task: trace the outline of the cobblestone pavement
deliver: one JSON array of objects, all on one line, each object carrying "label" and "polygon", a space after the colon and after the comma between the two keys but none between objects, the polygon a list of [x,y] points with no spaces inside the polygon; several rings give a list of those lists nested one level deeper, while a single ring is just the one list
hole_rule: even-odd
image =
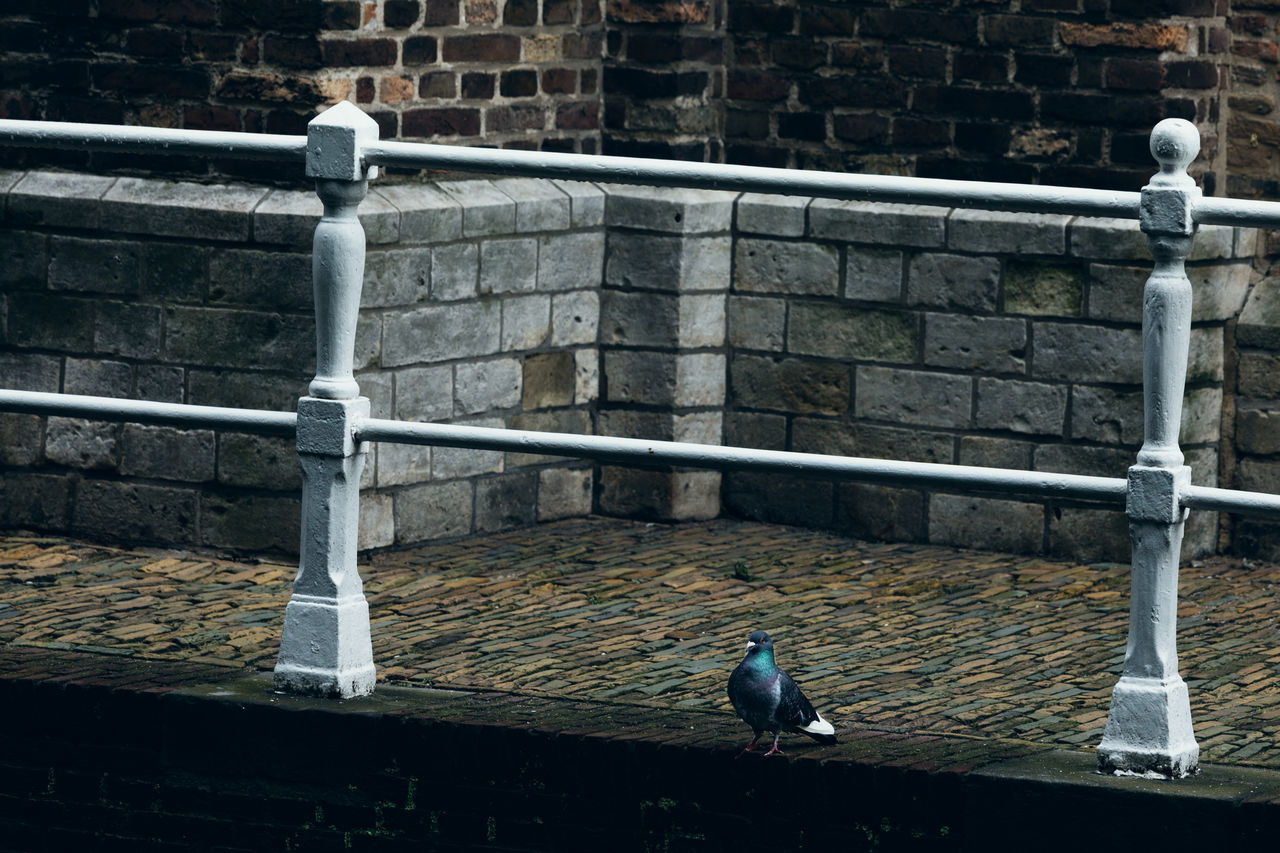
[{"label": "cobblestone pavement", "polygon": [[[1122,662],[1128,614],[1128,568],[919,545],[866,543],[800,529],[733,521],[668,526],[593,517],[424,548],[376,555],[361,567],[372,612],[375,661],[385,682],[422,686],[484,688],[528,695],[729,711],[723,692],[728,673],[740,658],[748,631],[763,627],[775,636],[779,660],[840,731],[863,729],[1089,749],[1100,741],[1111,690]],[[0,643],[270,670],[295,568],[281,563],[227,560],[183,552],[112,548],[63,539],[9,534],[0,539]],[[1181,671],[1188,682],[1202,761],[1280,768],[1280,639],[1277,635],[1280,566],[1216,557],[1182,568],[1180,617]]]}]

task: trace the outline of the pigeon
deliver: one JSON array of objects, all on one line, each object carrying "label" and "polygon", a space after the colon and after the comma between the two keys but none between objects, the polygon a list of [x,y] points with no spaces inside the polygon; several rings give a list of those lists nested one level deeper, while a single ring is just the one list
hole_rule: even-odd
[{"label": "pigeon", "polygon": [[777,744],[782,730],[806,734],[823,745],[837,743],[834,727],[819,714],[789,675],[776,666],[773,642],[767,632],[756,630],[749,635],[744,659],[731,674],[728,683],[728,696],[736,712],[753,729],[754,737],[738,757],[752,750],[763,732],[770,731],[775,735],[772,747],[765,755],[782,754]]}]

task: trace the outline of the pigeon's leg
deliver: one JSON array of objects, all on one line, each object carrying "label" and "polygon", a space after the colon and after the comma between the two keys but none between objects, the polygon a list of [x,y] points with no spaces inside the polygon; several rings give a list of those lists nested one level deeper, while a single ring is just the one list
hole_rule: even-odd
[{"label": "pigeon's leg", "polygon": [[765,753],[765,757],[767,757],[776,754],[781,755],[785,754],[779,749],[778,743],[780,736],[780,729],[775,735],[772,747],[769,751]]},{"label": "pigeon's leg", "polygon": [[753,750],[762,732],[756,732],[755,735],[745,748],[735,756],[735,759]]}]

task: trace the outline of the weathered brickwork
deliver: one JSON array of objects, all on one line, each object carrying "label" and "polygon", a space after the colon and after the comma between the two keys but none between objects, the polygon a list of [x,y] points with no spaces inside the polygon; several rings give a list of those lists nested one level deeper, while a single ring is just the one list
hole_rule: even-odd
[{"label": "weathered brickwork", "polygon": [[1206,140],[1198,171],[1212,174],[1222,168],[1218,147],[1229,68],[1227,4],[1208,0],[1183,0],[1155,5],[1119,0],[1051,2],[814,4],[787,0],[730,3],[725,30],[729,44],[725,89],[725,153],[729,161],[797,167],[1137,189],[1149,175],[1146,132],[1159,119],[1174,116],[1195,120]]},{"label": "weathered brickwork", "polygon": [[[1122,477],[1142,439],[1140,303],[1150,258],[1136,222],[634,187],[497,179],[375,186],[361,209],[369,244],[356,356],[358,378],[376,416]],[[0,173],[7,200],[0,285],[6,385],[12,388],[292,410],[314,367],[309,245],[320,206],[312,193],[247,185],[200,185],[38,171]],[[649,518],[710,518],[724,511],[862,535],[1122,560],[1129,551],[1123,515],[1087,505],[922,493],[914,490],[689,470],[642,470],[521,454],[380,444],[365,469],[364,546],[424,541],[597,512]],[[5,525],[224,547],[294,549],[299,473],[289,441],[10,414],[1,420]],[[1207,225],[1198,234],[1189,269],[1196,297],[1182,439],[1197,482],[1273,491],[1280,450],[1271,375],[1280,342],[1267,282],[1252,287],[1255,232]],[[1189,551],[1269,549],[1265,525],[1217,528],[1213,514],[1196,513],[1186,538]]]},{"label": "weathered brickwork", "polygon": [[[0,105],[3,116],[298,134],[318,108],[343,99],[357,103],[377,120],[384,137],[788,166],[1137,189],[1150,173],[1145,134],[1161,117],[1178,116],[1196,121],[1206,141],[1195,171],[1213,194],[1276,196],[1277,11],[1272,0],[1171,0],[1154,5],[1127,0],[997,0],[982,5],[901,1],[847,4],[776,0],[637,2],[633,0],[209,0],[77,0],[48,4],[13,4],[0,12],[0,49],[5,52]],[[122,155],[95,155],[93,166],[154,168],[157,164]],[[164,167],[207,173],[207,164],[169,157]],[[83,157],[63,153],[37,162],[84,165]],[[245,169],[219,162],[216,172]]]},{"label": "weathered brickwork", "polygon": [[[99,3],[16,4],[0,10],[0,48],[6,55],[0,90],[3,117],[299,134],[319,107],[343,100],[355,101],[379,123],[382,136],[433,140],[482,139],[490,145],[592,152],[598,149],[603,26],[601,0],[180,0],[109,0]],[[98,155],[94,165],[151,165],[135,159]],[[200,174],[209,165],[192,161],[169,163]],[[60,162],[77,163],[82,159],[64,156]]]}]

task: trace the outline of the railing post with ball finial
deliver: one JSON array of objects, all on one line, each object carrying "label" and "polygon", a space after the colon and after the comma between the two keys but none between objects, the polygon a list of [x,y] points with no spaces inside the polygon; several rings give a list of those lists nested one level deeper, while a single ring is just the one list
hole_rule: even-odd
[{"label": "railing post with ball finial", "polygon": [[1194,125],[1182,119],[1166,119],[1153,129],[1150,148],[1161,169],[1141,192],[1141,225],[1155,260],[1143,293],[1144,444],[1128,474],[1127,512],[1132,542],[1131,592],[1129,633],[1122,675],[1114,689],[1104,737],[1097,750],[1100,772],[1180,778],[1198,771],[1199,748],[1193,734],[1187,686],[1179,674],[1176,641],[1179,558],[1186,513],[1181,497],[1190,484],[1190,470],[1178,445],[1190,336],[1193,291],[1184,269],[1195,231],[1193,208],[1201,193],[1185,170],[1200,151],[1199,135]]}]

